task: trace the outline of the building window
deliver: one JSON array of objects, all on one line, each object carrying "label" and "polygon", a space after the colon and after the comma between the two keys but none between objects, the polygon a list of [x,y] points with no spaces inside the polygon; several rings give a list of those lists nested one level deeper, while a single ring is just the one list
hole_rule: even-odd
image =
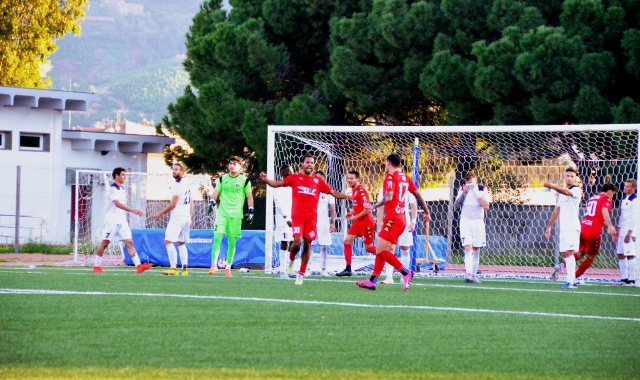
[{"label": "building window", "polygon": [[0,149],[5,149],[6,141],[6,139],[5,132],[0,132]]},{"label": "building window", "polygon": [[20,150],[37,151],[49,151],[48,143],[49,141],[49,134],[20,133]]},{"label": "building window", "polygon": [[0,150],[11,150],[12,135],[10,131],[0,131]]}]

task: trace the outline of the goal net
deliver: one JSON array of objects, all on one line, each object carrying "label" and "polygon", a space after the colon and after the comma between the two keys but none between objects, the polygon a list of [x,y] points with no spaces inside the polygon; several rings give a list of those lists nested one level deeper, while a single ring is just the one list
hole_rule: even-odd
[{"label": "goal net", "polygon": [[[76,261],[88,264],[100,243],[102,239],[101,234],[108,204],[107,191],[113,180],[111,171],[77,170],[76,175],[76,183],[74,191],[74,255]],[[127,179],[123,185],[127,198],[125,204],[132,208],[142,210],[144,215],[138,216],[132,213],[126,213],[127,220],[131,229],[165,228],[169,220],[169,214],[165,214],[158,221],[154,220],[153,216],[167,206],[171,199],[171,188],[174,180],[170,174],[154,174],[131,172],[127,172]],[[206,212],[208,206],[204,195],[212,190],[211,178],[206,175],[184,175],[182,183],[186,183],[191,190],[192,197],[194,201],[194,213],[192,217],[193,229],[211,229],[215,216]],[[123,244],[109,244],[102,261],[112,264],[122,263],[124,256]]]},{"label": "goal net", "polygon": [[[638,179],[638,125],[598,125],[580,126],[563,126],[385,127],[269,126],[267,176],[275,179],[282,164],[291,164],[296,171],[305,153],[312,153],[316,158],[316,169],[327,173],[327,181],[334,189],[348,193],[346,175],[349,170],[359,170],[361,183],[367,188],[373,199],[377,200],[382,184],[387,154],[396,152],[404,158],[404,171],[414,179],[431,210],[432,221],[428,227],[428,243],[426,237],[427,227],[420,216],[414,241],[413,260],[423,261],[428,251],[428,259],[439,258],[446,268],[443,274],[464,273],[463,262],[464,255],[459,236],[459,213],[453,209],[453,202],[466,172],[472,170],[477,174],[478,182],[487,186],[493,201],[485,217],[487,236],[486,248],[482,249],[479,270],[486,276],[533,276],[548,277],[550,270],[558,261],[558,225],[554,226],[550,241],[543,236],[556,202],[556,193],[543,187],[545,181],[564,187],[564,171],[569,165],[578,171],[583,191],[582,210],[588,198],[597,193],[602,184],[612,182],[621,190],[626,179]],[[586,275],[596,277],[617,276],[617,261],[614,241],[604,232],[600,255]],[[348,228],[345,220],[346,202],[336,201],[338,221],[329,253],[334,270],[344,267],[342,240]],[[280,264],[278,243],[274,235],[273,207],[267,207],[266,240],[266,270],[277,272]],[[363,266],[374,261],[361,246],[354,246],[354,258],[363,258]],[[618,206],[622,191],[614,199],[613,222],[617,224]],[[310,268],[318,270],[317,249]],[[267,187],[267,205],[272,204],[272,189]],[[427,264],[419,264],[418,269],[425,271],[432,267]]]}]

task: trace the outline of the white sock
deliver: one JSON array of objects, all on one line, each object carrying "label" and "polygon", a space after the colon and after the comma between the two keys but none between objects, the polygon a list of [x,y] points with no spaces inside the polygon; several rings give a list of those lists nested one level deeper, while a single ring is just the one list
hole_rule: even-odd
[{"label": "white sock", "polygon": [[628,262],[626,257],[622,259],[619,259],[619,267],[620,271],[621,279],[628,279],[627,268]]},{"label": "white sock", "polygon": [[172,268],[176,268],[177,266],[177,252],[173,243],[166,245],[165,247],[167,251],[170,264],[171,269]]},{"label": "white sock", "polygon": [[400,249],[401,256],[400,260],[402,264],[405,268],[409,269],[411,264],[410,261],[411,260],[410,255],[410,251],[408,250],[404,250]]},{"label": "white sock", "polygon": [[479,251],[473,251],[473,265],[472,272],[475,276],[477,273],[477,272],[479,265]]},{"label": "white sock", "polygon": [[391,280],[393,276],[394,267],[387,263],[385,265],[385,269],[386,279],[387,279]]},{"label": "white sock", "polygon": [[464,261],[466,273],[470,275],[473,274],[473,251],[465,251],[465,254]]},{"label": "white sock", "polygon": [[133,262],[136,267],[141,264],[139,257],[137,253],[138,252],[133,252],[134,254],[135,255],[131,258]]},{"label": "white sock", "polygon": [[95,258],[95,263],[94,265],[98,267],[102,265],[101,264],[102,256],[100,256],[96,255]]},{"label": "white sock", "polygon": [[288,250],[282,250],[281,248],[280,253],[280,265],[281,273],[285,273],[288,260],[289,253]]},{"label": "white sock", "polygon": [[576,261],[574,255],[572,254],[568,257],[563,258],[565,263],[566,263],[567,275],[567,282],[574,285],[575,281]]},{"label": "white sock", "polygon": [[636,279],[636,260],[635,258],[633,259],[627,259],[628,261],[628,280],[631,281],[635,281]]},{"label": "white sock", "polygon": [[328,255],[327,248],[326,246],[322,246],[321,249],[321,258],[322,256],[321,264],[321,268],[323,271],[326,270],[327,257]]},{"label": "white sock", "polygon": [[188,266],[188,252],[185,244],[182,245],[178,246],[178,251],[179,253],[182,266],[183,269],[186,269]]}]

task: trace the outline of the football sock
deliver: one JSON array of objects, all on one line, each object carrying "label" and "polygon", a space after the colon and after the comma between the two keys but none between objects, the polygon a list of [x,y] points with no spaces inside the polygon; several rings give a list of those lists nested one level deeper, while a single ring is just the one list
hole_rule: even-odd
[{"label": "football sock", "polygon": [[473,254],[473,259],[472,274],[476,275],[479,265],[479,256],[480,252],[478,251],[473,251],[472,256]]},{"label": "football sock", "polygon": [[372,279],[375,275],[376,277],[380,275],[383,269],[385,264],[385,260],[381,257],[377,255],[374,262],[374,266],[372,272]]},{"label": "football sock", "polygon": [[175,247],[173,243],[171,243],[165,246],[165,247],[167,251],[171,269],[172,268],[176,268],[177,266],[177,252]]},{"label": "football sock", "polygon": [[321,254],[322,258],[321,263],[321,268],[322,270],[326,270],[327,256],[328,255],[327,248],[326,246],[322,246],[321,249]]},{"label": "football sock", "polygon": [[376,252],[376,247],[377,246],[374,245],[370,246],[371,247],[365,249],[367,253],[375,254]]},{"label": "football sock", "polygon": [[628,259],[628,280],[631,281],[635,281],[636,279],[636,260],[635,258],[633,259]]},{"label": "football sock", "polygon": [[178,246],[178,250],[180,257],[181,264],[183,269],[186,269],[188,266],[188,252],[185,244]]},{"label": "football sock", "polygon": [[387,250],[388,251],[383,251],[376,256],[379,257],[390,264],[397,270],[400,272],[404,269],[403,265],[393,253]]},{"label": "football sock", "polygon": [[219,256],[221,243],[223,238],[223,233],[219,233],[214,235],[214,237],[212,249],[212,263],[216,265],[217,265],[218,259]]},{"label": "football sock", "polygon": [[236,249],[237,237],[228,237],[228,245],[227,260],[226,269],[231,269],[232,263],[233,265],[233,260],[235,253]]},{"label": "football sock", "polygon": [[385,264],[385,270],[386,278],[388,279],[392,279],[393,273],[394,268],[390,265],[389,264]]},{"label": "football sock", "polygon": [[95,260],[94,265],[97,267],[101,266],[101,264],[102,256],[95,255]]},{"label": "football sock", "polygon": [[464,261],[466,273],[470,275],[471,274],[473,274],[473,251],[464,251],[465,253]]},{"label": "football sock", "polygon": [[621,280],[628,279],[627,270],[627,259],[626,257],[622,259],[619,259],[619,265]]},{"label": "football sock", "polygon": [[579,266],[575,274],[576,278],[580,277],[591,265],[593,263],[593,259],[589,257],[587,257]]},{"label": "football sock", "polygon": [[300,269],[299,272],[300,275],[303,276],[305,275],[308,263],[301,263]]},{"label": "football sock", "polygon": [[139,257],[136,252],[133,252],[134,254],[131,258],[133,262],[136,267],[141,264]]},{"label": "football sock", "polygon": [[375,284],[377,284],[377,282],[379,278],[380,277],[376,275],[373,275],[370,277],[370,281]]},{"label": "football sock", "polygon": [[407,248],[407,250],[404,250],[400,249],[401,257],[401,262],[403,266],[408,268],[410,265],[411,258],[410,257],[410,252]]},{"label": "football sock", "polygon": [[288,255],[288,251],[286,250],[282,250],[281,248],[280,253],[280,265],[282,273],[284,273],[286,270],[286,262]]},{"label": "football sock", "polygon": [[348,266],[347,264],[345,270],[347,271],[351,271],[352,269],[351,270],[351,265],[349,264]]},{"label": "football sock", "polygon": [[344,255],[347,266],[350,266],[352,262],[352,257],[353,253],[352,246],[351,244],[346,244],[345,242],[344,247]]},{"label": "football sock", "polygon": [[571,284],[575,284],[575,276],[576,262],[575,257],[572,255],[563,259],[566,265],[567,271],[567,282]]}]

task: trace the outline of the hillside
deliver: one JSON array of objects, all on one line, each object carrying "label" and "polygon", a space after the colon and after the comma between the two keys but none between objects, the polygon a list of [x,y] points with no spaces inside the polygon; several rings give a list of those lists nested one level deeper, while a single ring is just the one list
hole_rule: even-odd
[{"label": "hillside", "polygon": [[144,118],[158,122],[165,113],[166,105],[180,95],[189,79],[182,68],[185,50],[185,36],[193,18],[203,0],[184,0],[177,2],[170,0],[126,0],[143,6],[143,14],[124,13],[115,4],[117,0],[97,0],[90,3],[86,18],[82,25],[82,33],[80,37],[69,35],[58,41],[59,50],[50,57],[53,67],[49,74],[52,79],[54,89],[68,90],[71,82],[71,90],[102,93],[102,103],[89,113],[72,115],[72,124],[86,126],[107,118],[115,119],[118,110],[122,117],[138,122]]}]

